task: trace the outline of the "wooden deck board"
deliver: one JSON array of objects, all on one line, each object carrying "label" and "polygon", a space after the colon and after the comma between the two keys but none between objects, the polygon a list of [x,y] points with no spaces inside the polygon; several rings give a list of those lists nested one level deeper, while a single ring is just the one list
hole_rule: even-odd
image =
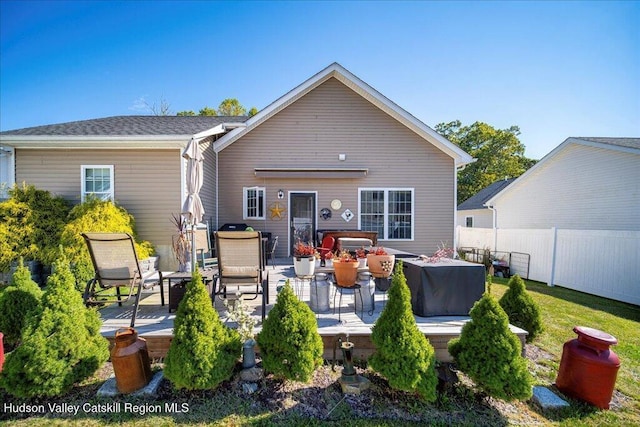
[{"label": "wooden deck board", "polygon": [[[340,334],[348,334],[350,339],[355,345],[354,357],[364,359],[371,355],[375,349],[370,339],[371,329],[386,304],[387,296],[376,291],[375,300],[375,309],[373,314],[354,312],[353,296],[344,296],[339,321],[337,312],[333,313],[333,293],[330,294],[330,310],[323,313],[317,313],[318,331],[323,338],[325,359],[332,360],[334,343]],[[166,354],[173,336],[173,322],[175,318],[175,312],[169,313],[167,305],[161,307],[159,286],[150,291],[145,290],[140,304],[135,326],[139,335],[147,340],[147,346],[151,357],[160,358]],[[448,316],[426,317],[414,316],[419,329],[430,341],[436,351],[436,358],[442,362],[452,361],[447,349],[448,340],[459,336],[462,327],[470,318],[466,316]],[[113,305],[100,310],[102,321],[101,334],[113,342],[117,329],[129,327],[133,308],[131,302],[120,307]],[[274,269],[269,265],[270,299],[267,312],[272,308],[276,301],[276,287],[289,277],[293,285],[294,274],[292,266],[281,264]],[[256,334],[261,328],[261,313],[260,298],[247,303],[258,323],[255,329]],[[227,320],[225,308],[219,298],[216,298],[215,307],[221,317],[230,327],[235,327],[234,323]],[[511,325],[511,330],[519,337],[524,347],[526,331]],[[302,286],[301,300],[309,302],[309,282]],[[165,283],[165,300],[168,305],[168,291]]]}]

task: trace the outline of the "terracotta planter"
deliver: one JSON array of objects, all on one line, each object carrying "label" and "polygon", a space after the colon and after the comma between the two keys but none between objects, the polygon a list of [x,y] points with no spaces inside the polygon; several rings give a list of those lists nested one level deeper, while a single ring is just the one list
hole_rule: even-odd
[{"label": "terracotta planter", "polygon": [[311,256],[312,257],[294,257],[294,269],[296,276],[301,277],[309,277],[314,275],[315,269],[315,257]]},{"label": "terracotta planter", "polygon": [[338,286],[345,287],[352,287],[356,283],[358,272],[358,262],[342,262],[334,260],[333,265],[336,282]]},{"label": "terracotta planter", "polygon": [[367,254],[367,262],[369,270],[374,277],[379,278],[388,278],[392,274],[395,263],[395,255],[381,255]]}]

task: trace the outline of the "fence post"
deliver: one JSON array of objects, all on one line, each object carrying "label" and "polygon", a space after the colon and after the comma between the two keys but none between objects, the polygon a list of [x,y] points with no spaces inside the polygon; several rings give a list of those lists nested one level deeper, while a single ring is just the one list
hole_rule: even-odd
[{"label": "fence post", "polygon": [[550,274],[548,286],[552,287],[554,286],[555,276],[556,251],[557,241],[557,228],[552,226],[551,231],[551,236],[552,240],[551,243],[551,247]]}]

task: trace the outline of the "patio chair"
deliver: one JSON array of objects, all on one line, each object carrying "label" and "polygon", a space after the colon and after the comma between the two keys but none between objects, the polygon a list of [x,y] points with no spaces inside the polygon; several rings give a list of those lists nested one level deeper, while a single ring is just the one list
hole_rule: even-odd
[{"label": "patio chair", "polygon": [[268,258],[271,259],[272,265],[272,266],[275,270],[276,263],[275,258],[275,252],[277,247],[278,241],[278,236],[275,236],[271,242],[271,244],[268,251]]},{"label": "patio chair", "polygon": [[219,286],[218,293],[222,293],[225,298],[229,286],[245,287],[250,286],[255,286],[255,291],[248,294],[255,293],[254,299],[262,295],[262,320],[265,320],[266,308],[268,301],[268,271],[265,271],[262,236],[259,231],[218,231],[215,235],[219,274],[218,278]]},{"label": "patio chair", "polygon": [[214,254],[213,248],[210,241],[210,235],[208,226],[204,225],[196,226],[195,233],[195,243],[197,259],[200,268],[206,269],[212,267],[217,267],[218,261]]},{"label": "patio chair", "polygon": [[[88,247],[95,273],[94,277],[88,281],[83,296],[86,306],[107,304],[117,302],[120,307],[123,303],[133,298],[135,302],[130,326],[134,327],[137,314],[140,297],[145,280],[152,275],[154,271],[143,272],[137,257],[133,237],[127,233],[83,233],[82,235]],[[160,288],[163,293],[162,279],[160,279]],[[115,295],[112,293],[115,288]]]},{"label": "patio chair", "polygon": [[322,240],[322,242],[320,250],[320,256],[323,261],[325,259],[327,254],[333,251],[333,248],[335,244],[335,238],[331,236],[325,236]]}]

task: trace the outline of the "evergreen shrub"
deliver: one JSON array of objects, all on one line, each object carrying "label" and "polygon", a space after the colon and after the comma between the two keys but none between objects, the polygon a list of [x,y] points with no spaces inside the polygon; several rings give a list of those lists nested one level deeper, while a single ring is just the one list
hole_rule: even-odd
[{"label": "evergreen shrub", "polygon": [[12,263],[21,258],[29,260],[35,259],[38,252],[38,247],[33,239],[34,234],[33,213],[28,205],[13,198],[10,198],[0,203],[0,271],[5,272],[10,271]]},{"label": "evergreen shrub", "polygon": [[49,191],[38,189],[33,185],[28,185],[24,184],[21,186],[14,186],[9,192],[12,198],[29,206],[32,213],[31,220],[33,227],[33,234],[31,238],[34,244],[38,245],[38,253],[36,259],[47,265],[53,264],[58,254],[61,234],[66,222],[70,209],[69,202],[60,196],[53,196]]},{"label": "evergreen shrub", "polygon": [[29,318],[37,312],[43,293],[38,284],[33,281],[29,269],[23,265],[21,258],[18,267],[14,273],[10,285],[0,289],[0,330],[4,335],[4,341],[8,344],[12,346],[19,344],[21,334]]},{"label": "evergreen shrub", "polygon": [[142,260],[154,254],[153,246],[148,241],[140,241],[137,237],[134,217],[123,208],[110,201],[106,201],[95,198],[89,198],[84,202],[75,206],[69,214],[69,220],[62,231],[61,240],[66,255],[73,266],[73,273],[76,278],[78,290],[83,290],[87,281],[93,277],[93,269],[89,252],[81,234],[88,232],[123,232],[131,234],[134,238],[136,250],[139,259]]},{"label": "evergreen shrub", "polygon": [[468,375],[482,391],[491,396],[508,401],[516,399],[525,400],[530,398],[532,394],[532,377],[528,370],[526,360],[522,355],[521,343],[517,336],[510,331],[508,317],[495,299],[489,292],[485,292],[482,298],[475,303],[470,313],[471,320],[463,326],[460,337],[450,341],[448,347],[449,352],[454,359],[459,369]]},{"label": "evergreen shrub", "polygon": [[210,297],[203,283],[200,273],[195,271],[192,279],[187,285],[185,294],[179,305],[174,322],[174,336],[164,362],[164,375],[172,382],[175,387],[191,390],[200,389],[212,389],[231,377],[236,363],[239,359],[241,353],[242,345],[238,332],[224,325],[212,305]]},{"label": "evergreen shrub", "polygon": [[526,342],[532,342],[543,330],[542,316],[538,305],[529,294],[526,290],[525,282],[518,274],[511,277],[508,283],[509,288],[502,297],[499,302],[500,305],[507,314],[510,323],[527,331]]},{"label": "evergreen shrub", "polygon": [[96,311],[85,307],[81,297],[74,287],[74,279],[65,256],[61,254],[59,259],[54,265],[56,270],[50,277],[41,301],[41,307],[35,316],[31,318],[23,332],[21,345],[7,355],[3,371],[0,374],[0,386],[14,396],[23,398],[60,396],[69,390],[74,384],[91,376],[109,357],[108,342],[100,333],[100,320]]},{"label": "evergreen shrub", "polygon": [[308,382],[316,368],[323,364],[323,343],[318,331],[315,315],[308,305],[297,298],[290,285],[288,280],[278,295],[276,303],[270,311],[256,340],[260,349],[263,370],[277,377],[304,382]]},{"label": "evergreen shrub", "polygon": [[423,333],[419,330],[412,312],[410,291],[404,274],[402,261],[398,261],[392,277],[386,306],[372,328],[371,339],[377,349],[368,361],[369,365],[387,379],[391,387],[402,391],[416,392],[424,399],[428,401],[436,401],[437,374],[435,370],[435,350]]}]

